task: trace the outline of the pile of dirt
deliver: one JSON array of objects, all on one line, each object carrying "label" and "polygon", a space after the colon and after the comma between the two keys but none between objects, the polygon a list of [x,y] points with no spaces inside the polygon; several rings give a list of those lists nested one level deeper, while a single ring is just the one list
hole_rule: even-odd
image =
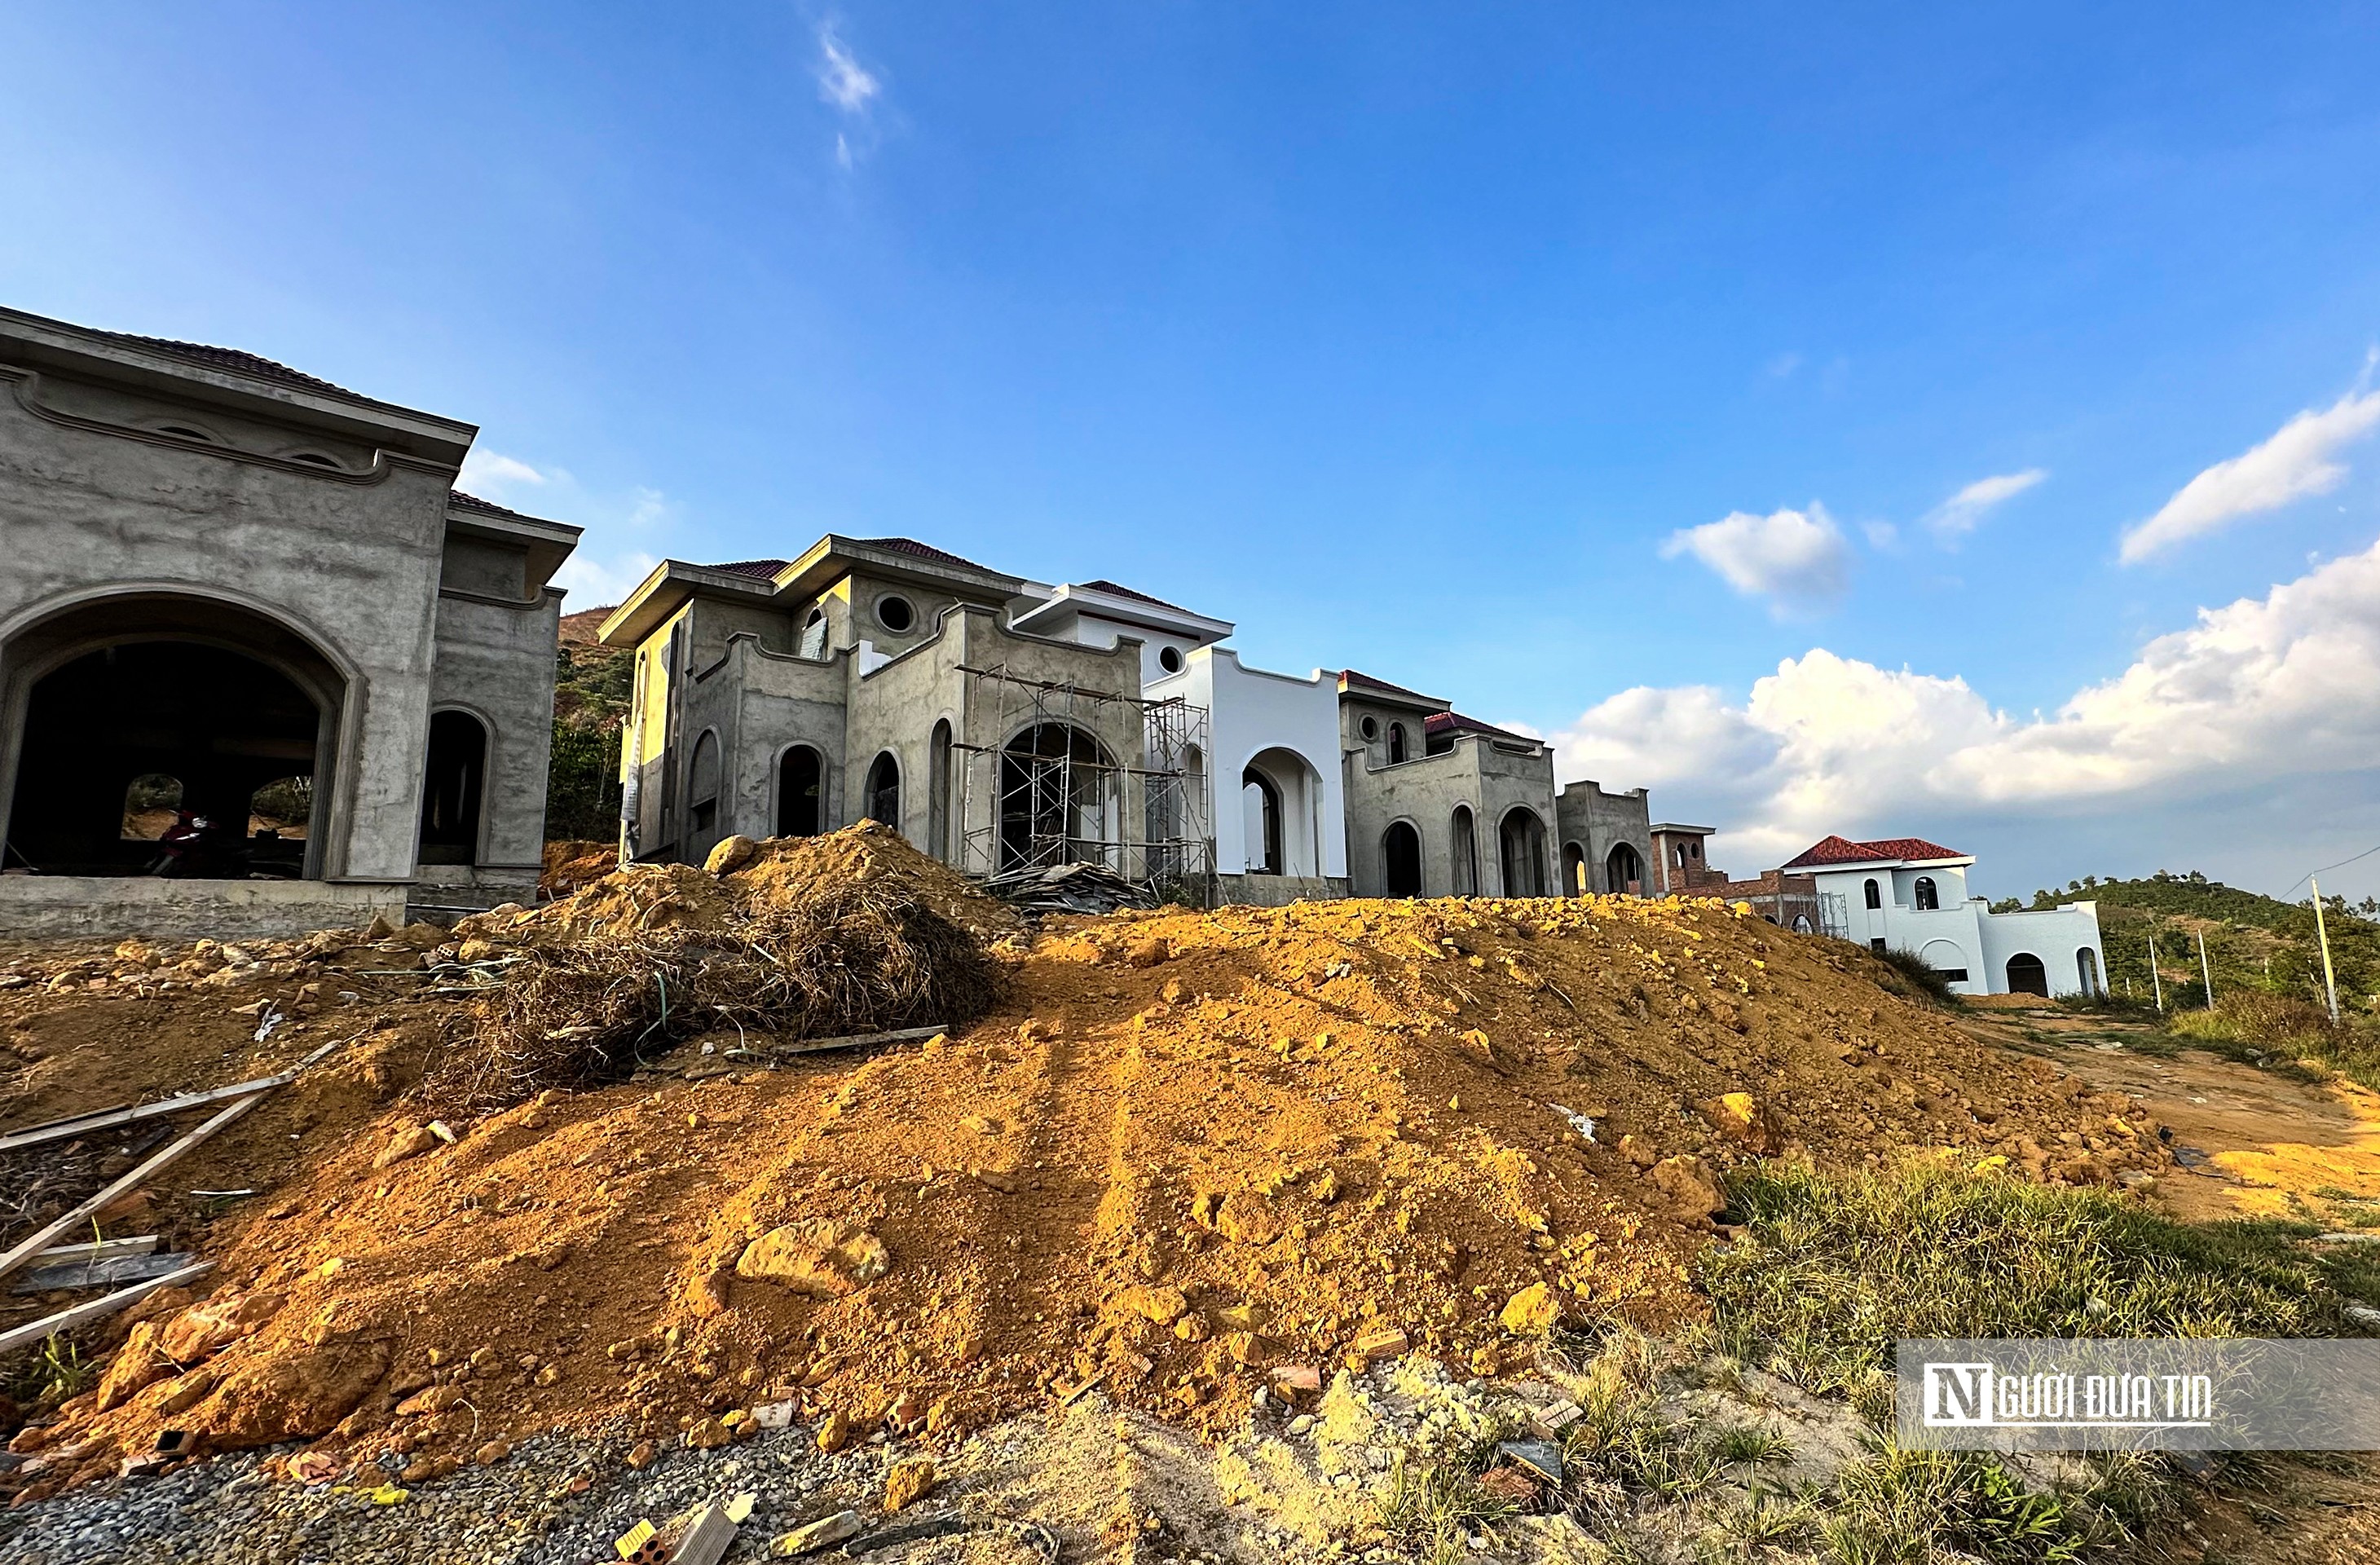
[{"label": "pile of dirt", "polygon": [[[1236,1422],[1255,1389],[1305,1398],[1344,1360],[1421,1349],[1487,1374],[1565,1315],[1661,1326],[1698,1312],[1684,1263],[1713,1233],[1718,1172],[1740,1159],[1799,1155],[1839,1167],[1918,1150],[2042,1179],[2111,1183],[2167,1166],[2155,1124],[2131,1102],[1966,1037],[1940,1013],[1892,997],[1855,947],[1779,931],[1721,903],[1586,900],[1350,902],[1072,919],[1001,943],[1004,998],[977,1025],[920,1045],[740,1069],[723,1059],[735,1033],[687,1039],[661,1075],[532,1101],[431,1133],[419,1098],[392,1098],[465,1013],[433,994],[382,1010],[380,1031],[276,1109],[348,1112],[264,1197],[220,1219],[205,1239],[222,1280],[200,1314],[170,1302],[114,1389],[68,1402],[53,1441],[92,1441],[64,1482],[177,1426],[221,1447],[317,1438],[353,1453],[405,1450],[425,1478],[501,1438],[631,1417],[656,1440],[732,1441],[756,1407],[789,1401],[832,1442],[882,1425],[956,1432],[1099,1383],[1119,1401],[1209,1428]],[[541,950],[627,925],[710,928],[850,856],[856,881],[926,874],[891,834],[867,828],[805,846],[769,843],[723,877],[685,868],[630,870],[539,913],[474,920],[455,957]],[[226,1162],[284,1127],[267,1110],[193,1163],[194,1176],[252,1183]]]},{"label": "pile of dirt", "polygon": [[596,841],[549,841],[544,846],[539,891],[547,897],[567,896],[619,869],[619,851],[616,843]]}]

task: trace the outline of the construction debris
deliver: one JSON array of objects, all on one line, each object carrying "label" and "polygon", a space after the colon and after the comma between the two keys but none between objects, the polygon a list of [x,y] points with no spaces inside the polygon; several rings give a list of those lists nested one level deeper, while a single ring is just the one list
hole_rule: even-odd
[{"label": "construction debris", "polygon": [[192,1283],[214,1270],[214,1262],[199,1262],[172,1272],[140,1281],[121,1290],[0,1333],[0,1354],[105,1317],[127,1308],[162,1289]]},{"label": "construction debris", "polygon": [[11,1292],[21,1294],[99,1287],[115,1287],[165,1275],[190,1266],[196,1257],[187,1253],[120,1254],[92,1258],[69,1259],[33,1268],[16,1282]]},{"label": "construction debris", "polygon": [[856,1536],[863,1530],[864,1523],[860,1513],[852,1510],[845,1510],[782,1535],[772,1540],[768,1552],[771,1558],[792,1558],[812,1553]]},{"label": "construction debris", "polygon": [[1102,865],[1081,861],[1041,867],[1026,867],[990,877],[982,882],[986,891],[1033,916],[1064,913],[1089,915],[1111,914],[1122,909],[1152,909],[1160,905],[1160,897],[1151,886],[1131,880]]}]

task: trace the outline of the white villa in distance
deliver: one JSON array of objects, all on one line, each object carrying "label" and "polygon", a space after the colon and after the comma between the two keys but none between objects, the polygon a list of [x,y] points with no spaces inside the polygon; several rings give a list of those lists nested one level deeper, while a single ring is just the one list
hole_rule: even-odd
[{"label": "white villa in distance", "polygon": [[1782,867],[1786,875],[1807,874],[1813,879],[1825,928],[1879,951],[1906,949],[1946,976],[1958,994],[2095,995],[2103,992],[2105,964],[2095,904],[2085,900],[2048,909],[1992,913],[1984,898],[1968,896],[1964,873],[1975,858],[1920,838],[1856,842],[1830,835]]}]

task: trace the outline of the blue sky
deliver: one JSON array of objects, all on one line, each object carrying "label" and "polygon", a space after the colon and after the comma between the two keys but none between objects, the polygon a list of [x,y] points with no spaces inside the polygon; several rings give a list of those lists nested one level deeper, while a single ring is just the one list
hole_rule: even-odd
[{"label": "blue sky", "polygon": [[[0,301],[92,324],[247,346],[375,395],[478,421],[494,497],[590,528],[572,601],[588,607],[650,560],[788,553],[823,530],[909,534],[1044,580],[1105,575],[1236,622],[1252,662],[1366,669],[1555,738],[1567,773],[1655,789],[1656,814],[1721,825],[1718,861],[1749,873],[1824,832],[1936,835],[1984,856],[1975,882],[1998,894],[2073,876],[2194,867],[2269,891],[2380,840],[2380,414],[2367,358],[2380,339],[2379,10],[2367,6],[2012,6],[1951,18],[1916,7],[15,7],[0,14],[11,102],[0,136]],[[2380,892],[2379,857],[2339,874],[2336,889]]]}]

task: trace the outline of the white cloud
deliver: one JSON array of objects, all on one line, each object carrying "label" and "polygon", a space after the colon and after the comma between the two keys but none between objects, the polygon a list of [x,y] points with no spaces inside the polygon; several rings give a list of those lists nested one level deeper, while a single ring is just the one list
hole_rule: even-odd
[{"label": "white cloud", "polygon": [[2031,468],[2019,472],[1985,478],[1967,485],[1923,518],[1924,525],[1948,547],[1974,528],[1987,513],[2008,500],[2041,483],[2047,476],[2046,469]]},{"label": "white cloud", "polygon": [[1823,608],[1840,598],[1848,584],[1850,548],[1840,528],[1822,505],[1813,502],[1806,512],[1782,508],[1765,516],[1736,511],[1718,521],[1674,532],[1661,548],[1664,559],[1690,552],[1742,595],[1767,597],[1777,613]]},{"label": "white cloud", "polygon": [[550,482],[550,475],[525,462],[476,445],[467,454],[456,480],[455,487],[484,499],[501,501],[505,491],[522,487],[540,487]]},{"label": "white cloud", "polygon": [[573,613],[594,607],[618,605],[658,563],[649,552],[630,552],[601,560],[589,553],[583,544],[556,573],[552,584],[567,590],[570,600],[568,606]]},{"label": "white cloud", "polygon": [[[2380,752],[2380,543],[2252,598],[2199,613],[2194,625],[2153,639],[2119,675],[2079,690],[2053,714],[2015,717],[1994,708],[1961,678],[1889,670],[1816,648],[1755,682],[1739,705],[1713,686],[1639,687],[1609,698],[1553,737],[1561,775],[1672,793],[1658,812],[1717,815],[1740,874],[1772,866],[1825,834],[1950,834],[1961,821],[2018,819],[2031,829],[2055,817],[2120,823],[2216,794],[2370,770]],[[2289,819],[2254,816],[2237,829],[2287,834]]]},{"label": "white cloud", "polygon": [[817,72],[821,100],[849,114],[865,114],[870,102],[880,94],[882,86],[879,78],[863,67],[836,33],[832,21],[821,23],[817,33],[822,57]]},{"label": "white cloud", "polygon": [[2349,469],[2337,455],[2380,424],[2380,392],[2350,393],[2327,409],[2301,411],[2265,441],[2243,454],[2205,468],[2176,493],[2154,515],[2123,534],[2119,557],[2124,564],[2135,564],[2187,540],[2215,531],[2239,517],[2274,510],[2298,499],[2330,492],[2346,478]]}]

